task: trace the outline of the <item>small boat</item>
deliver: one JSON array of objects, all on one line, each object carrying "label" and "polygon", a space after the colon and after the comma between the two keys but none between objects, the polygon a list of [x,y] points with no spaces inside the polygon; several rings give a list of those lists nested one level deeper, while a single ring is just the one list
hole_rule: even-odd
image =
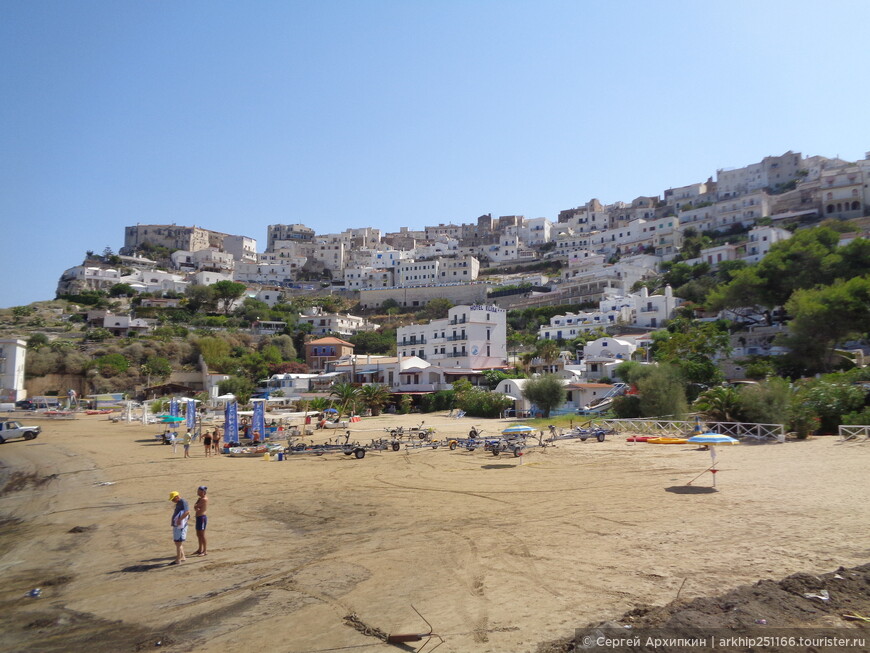
[{"label": "small boat", "polygon": [[646,440],[647,443],[656,444],[685,444],[689,441],[685,438],[667,437],[659,437],[657,438],[650,438]]},{"label": "small boat", "polygon": [[654,436],[630,436],[626,438],[626,441],[631,442],[646,442],[650,440],[650,439],[654,439]]},{"label": "small boat", "polygon": [[97,410],[86,410],[85,413],[87,415],[100,415],[113,413],[115,411],[112,409],[101,409]]}]

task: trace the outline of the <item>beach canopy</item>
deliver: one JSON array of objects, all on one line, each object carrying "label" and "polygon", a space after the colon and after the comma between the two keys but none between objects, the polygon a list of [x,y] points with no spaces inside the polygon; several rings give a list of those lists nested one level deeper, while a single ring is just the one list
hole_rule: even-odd
[{"label": "beach canopy", "polygon": [[185,417],[166,415],[161,418],[161,423],[179,423],[185,421]]},{"label": "beach canopy", "polygon": [[708,446],[734,445],[739,444],[739,440],[729,436],[710,432],[694,435],[687,439],[687,443]]},{"label": "beach canopy", "polygon": [[323,411],[325,413],[337,413],[338,411],[334,408],[328,408]]},{"label": "beach canopy", "polygon": [[502,434],[508,435],[515,434],[522,434],[534,432],[535,430],[534,428],[529,426],[523,425],[513,425],[502,430]]}]

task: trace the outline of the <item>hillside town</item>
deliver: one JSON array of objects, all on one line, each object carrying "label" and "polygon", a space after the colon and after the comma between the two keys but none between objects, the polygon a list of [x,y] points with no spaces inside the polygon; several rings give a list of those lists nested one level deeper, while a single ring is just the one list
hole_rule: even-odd
[{"label": "hillside town", "polygon": [[[790,239],[797,229],[832,219],[859,225],[870,208],[870,155],[856,162],[790,152],[736,169],[722,169],[706,181],[664,190],[661,194],[605,205],[595,198],[581,206],[561,211],[556,219],[482,215],[471,223],[437,225],[386,233],[375,227],[350,228],[340,233],[321,234],[302,224],[269,224],[264,252],[252,236],[224,234],[196,226],[141,224],[126,227],[120,252],[88,253],[85,262],[62,272],[56,296],[74,301],[94,292],[137,301],[83,311],[84,325],[115,337],[134,338],[154,333],[161,325],[160,313],[189,303],[196,289],[238,284],[239,292],[224,299],[223,312],[243,311],[246,302],[273,309],[304,298],[308,305],[289,319],[250,317],[250,334],[259,338],[294,332],[299,370],[281,369],[259,380],[258,394],[299,398],[306,393],[327,391],[337,382],[384,385],[394,397],[419,402],[420,396],[451,389],[458,379],[486,387],[489,373],[516,370],[557,375],[567,390],[562,411],[606,410],[614,396],[626,392],[626,384],[610,385],[622,362],[648,359],[653,335],[687,305],[696,319],[736,318],[735,311],[706,312],[690,298],[680,297],[662,275],[676,263],[714,274],[719,267],[759,263],[774,245]],[[714,355],[725,378],[744,378],[750,357],[787,352],[775,339],[785,328],[766,319],[745,320],[754,309],[740,312],[746,328],[732,334],[728,354]],[[214,399],[232,375],[215,370],[202,355],[191,370],[173,372],[164,384],[138,386],[142,396],[159,396],[160,392],[203,393]],[[389,351],[354,351],[357,335],[384,330],[373,318],[401,311],[418,311],[439,303],[437,318],[400,323]],[[25,340],[4,339],[4,402],[17,402],[27,397],[24,378]],[[523,344],[508,339],[507,312],[553,309]],[[522,378],[491,388],[508,398],[504,410],[520,416],[534,413],[536,406],[522,395]],[[317,305],[323,297],[337,299],[360,315]],[[860,233],[843,233],[840,245],[855,239]],[[78,393],[95,389],[79,385]]]}]

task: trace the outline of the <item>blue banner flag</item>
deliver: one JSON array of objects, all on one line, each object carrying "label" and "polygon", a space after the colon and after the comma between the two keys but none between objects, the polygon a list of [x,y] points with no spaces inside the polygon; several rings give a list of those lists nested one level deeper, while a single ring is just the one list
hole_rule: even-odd
[{"label": "blue banner flag", "polygon": [[253,408],[252,430],[252,438],[254,431],[259,432],[260,440],[264,440],[266,436],[265,423],[265,416],[264,411],[265,401],[253,401],[254,409]]},{"label": "blue banner flag", "polygon": [[224,442],[238,442],[239,437],[238,424],[238,411],[236,402],[227,402],[225,409]]},{"label": "blue banner flag", "polygon": [[179,407],[177,399],[173,397],[170,401],[169,412],[170,416],[179,417]]},{"label": "blue banner flag", "polygon": [[196,425],[196,403],[194,399],[188,399],[186,409],[186,422],[188,429],[194,429]]}]

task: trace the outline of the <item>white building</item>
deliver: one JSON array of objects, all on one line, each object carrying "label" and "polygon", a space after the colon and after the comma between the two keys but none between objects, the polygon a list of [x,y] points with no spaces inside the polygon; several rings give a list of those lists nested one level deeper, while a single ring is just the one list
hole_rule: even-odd
[{"label": "white building", "polygon": [[227,235],[223,240],[223,250],[232,256],[234,260],[239,261],[255,262],[257,259],[257,243],[256,239],[244,236],[232,235]]},{"label": "white building", "polygon": [[553,223],[545,217],[531,219],[525,220],[518,233],[521,241],[527,245],[532,246],[543,245],[551,240]]},{"label": "white building", "polygon": [[121,277],[121,283],[127,283],[138,292],[146,292],[160,294],[168,292],[184,293],[189,284],[187,280],[181,275],[159,270],[135,270],[132,274]]},{"label": "white building", "polygon": [[348,314],[325,313],[318,307],[313,307],[310,311],[299,316],[298,322],[312,324],[312,334],[320,336],[335,334],[346,336],[351,336],[363,331],[373,331],[379,326],[361,317]]},{"label": "white building", "polygon": [[106,291],[116,284],[120,283],[121,276],[119,270],[112,268],[103,268],[92,266],[75,266],[64,271],[59,280],[57,290],[57,295],[68,294],[75,294],[85,290],[101,290]]},{"label": "white building", "polygon": [[465,369],[485,369],[501,367],[507,365],[506,340],[506,311],[495,306],[479,305],[459,305],[449,309],[447,318],[434,320],[427,324],[402,327],[397,329],[397,351],[402,357],[415,356],[443,367],[457,367]]},{"label": "white building", "polygon": [[26,398],[25,385],[25,377],[26,341],[14,338],[0,339],[0,403],[13,403]]},{"label": "white building", "polygon": [[437,283],[443,283],[469,282],[477,280],[480,267],[479,261],[474,256],[465,256],[454,258],[442,258],[438,259]]},{"label": "white building", "polygon": [[386,268],[375,268],[374,267],[346,267],[344,271],[344,281],[346,289],[352,289],[356,290],[364,288],[386,288],[394,286],[394,270],[392,267]]},{"label": "white building", "polygon": [[631,356],[637,349],[637,345],[627,340],[609,337],[603,337],[586,344],[583,349],[583,359],[586,377],[589,380],[599,379],[605,377],[612,377],[615,367],[626,361],[631,360]]},{"label": "white building", "polygon": [[749,240],[745,247],[745,261],[750,264],[759,262],[770,250],[773,244],[787,240],[792,236],[792,232],[781,228],[770,226],[756,226],[749,230]]}]

